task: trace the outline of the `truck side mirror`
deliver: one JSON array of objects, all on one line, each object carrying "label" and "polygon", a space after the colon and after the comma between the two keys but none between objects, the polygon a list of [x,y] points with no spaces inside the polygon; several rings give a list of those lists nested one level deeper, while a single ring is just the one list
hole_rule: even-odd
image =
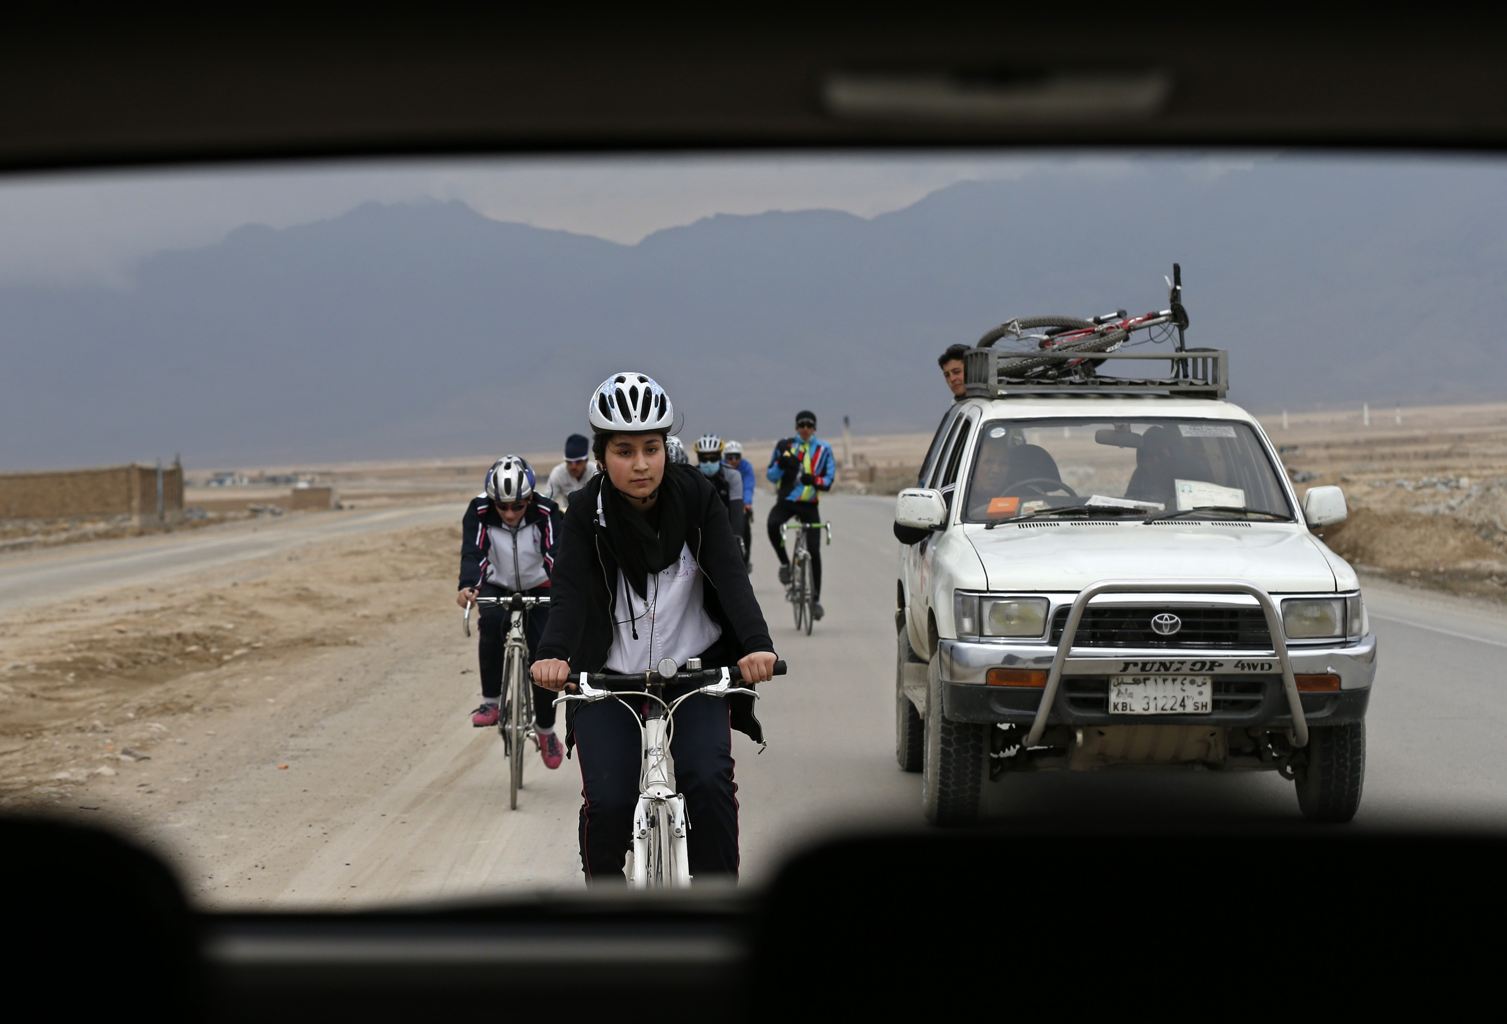
[{"label": "truck side mirror", "polygon": [[945,528],[948,516],[948,507],[940,491],[924,488],[906,488],[897,497],[895,517],[895,535],[903,544],[916,544],[934,531]]},{"label": "truck side mirror", "polygon": [[1342,491],[1338,486],[1320,486],[1309,489],[1305,494],[1302,504],[1304,517],[1310,529],[1333,525],[1344,521],[1348,515],[1347,505]]}]

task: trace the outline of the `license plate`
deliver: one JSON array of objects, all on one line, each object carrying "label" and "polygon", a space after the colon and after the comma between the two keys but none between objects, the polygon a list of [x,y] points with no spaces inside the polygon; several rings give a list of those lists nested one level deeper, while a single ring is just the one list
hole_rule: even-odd
[{"label": "license plate", "polygon": [[1109,710],[1110,714],[1147,715],[1207,714],[1212,712],[1212,677],[1205,675],[1120,675],[1110,677]]}]

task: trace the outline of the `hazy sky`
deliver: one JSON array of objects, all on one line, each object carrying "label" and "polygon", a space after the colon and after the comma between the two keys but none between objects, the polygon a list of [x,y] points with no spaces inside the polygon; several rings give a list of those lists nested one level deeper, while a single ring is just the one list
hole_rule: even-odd
[{"label": "hazy sky", "polygon": [[[301,164],[267,169],[161,170],[0,178],[0,284],[128,284],[133,263],[157,250],[213,244],[235,227],[250,223],[280,227],[333,217],[367,201],[461,200],[486,216],[633,243],[657,229],[690,223],[712,214],[826,208],[870,216],[902,208],[938,189],[962,180],[1004,179],[1066,167],[1079,174],[1115,174],[1127,158],[1014,157],[963,153],[941,157],[888,156],[728,156],[722,157],[470,160]],[[1252,164],[1252,159],[1190,155],[1178,161],[1185,174],[1209,175]]]}]

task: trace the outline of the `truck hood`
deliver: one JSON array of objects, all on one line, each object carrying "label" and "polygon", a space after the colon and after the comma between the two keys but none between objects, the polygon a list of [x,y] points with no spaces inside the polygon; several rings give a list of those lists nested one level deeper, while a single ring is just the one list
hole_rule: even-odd
[{"label": "truck hood", "polygon": [[1003,524],[991,530],[977,524],[965,528],[984,566],[990,590],[1075,591],[1102,579],[1191,580],[1221,578],[1251,582],[1271,593],[1335,592],[1338,583],[1328,550],[1304,528],[1288,524],[1194,521],[1148,525],[1136,520],[1101,525],[1039,519],[1029,524]]}]

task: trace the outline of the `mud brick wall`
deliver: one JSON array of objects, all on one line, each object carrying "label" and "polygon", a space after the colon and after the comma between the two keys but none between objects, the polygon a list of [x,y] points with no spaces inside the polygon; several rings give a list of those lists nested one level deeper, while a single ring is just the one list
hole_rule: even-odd
[{"label": "mud brick wall", "polygon": [[297,488],[291,489],[291,496],[288,507],[292,510],[327,510],[334,507],[334,493],[332,487],[317,487]]},{"label": "mud brick wall", "polygon": [[[157,470],[155,466],[128,465],[88,469],[0,474],[0,519],[90,519],[126,516],[139,523],[155,522],[157,517]],[[183,506],[183,476],[181,466],[163,467],[163,517],[170,522],[180,518]]]}]

